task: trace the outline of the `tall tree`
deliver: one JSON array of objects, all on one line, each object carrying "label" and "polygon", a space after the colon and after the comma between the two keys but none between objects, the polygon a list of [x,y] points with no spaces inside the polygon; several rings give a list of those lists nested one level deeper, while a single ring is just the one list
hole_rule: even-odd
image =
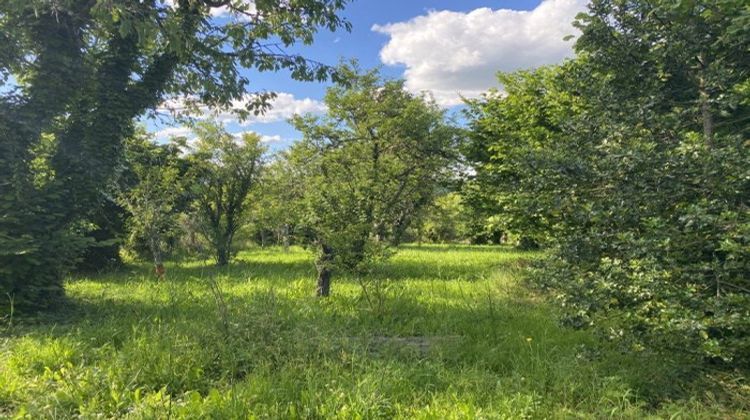
[{"label": "tall tree", "polygon": [[[584,139],[571,135],[563,130],[577,113],[580,102],[556,81],[562,70],[556,66],[534,70],[498,75],[505,92],[489,91],[482,100],[469,101],[468,113],[471,129],[471,139],[462,149],[474,170],[462,191],[473,210],[481,214],[501,214],[500,221],[508,231],[537,242],[544,242],[555,228],[555,216],[563,213],[571,215],[566,205],[571,197],[566,189],[591,177],[583,171],[587,166],[575,163],[588,155],[589,149]],[[551,192],[545,189],[556,185],[560,186]]]},{"label": "tall tree", "polygon": [[[249,80],[240,74],[242,69],[273,70],[288,69],[294,79],[323,79],[330,75],[330,69],[284,52],[283,48],[299,41],[310,44],[318,27],[349,27],[336,15],[347,0],[256,1],[232,0],[149,0],[143,1],[105,0],[8,0],[0,3],[0,78],[5,82],[0,97],[0,269],[0,287],[3,295],[13,296],[19,306],[44,306],[62,294],[62,276],[84,244],[79,235],[90,210],[98,207],[102,188],[115,177],[122,152],[122,141],[133,133],[133,120],[161,104],[165,98],[183,98],[177,102],[226,108],[239,101],[246,103],[241,114],[262,110],[272,94],[246,95]],[[42,159],[45,177],[41,183],[35,161]],[[49,153],[40,151],[46,138],[52,139]]]},{"label": "tall tree", "polygon": [[196,129],[197,139],[194,152],[190,157],[195,179],[193,188],[195,211],[200,231],[213,248],[217,265],[227,265],[232,257],[232,245],[236,234],[246,221],[247,201],[248,196],[259,179],[263,155],[266,149],[262,146],[260,136],[254,133],[242,133],[239,138],[229,133],[220,125],[210,122],[198,124]]},{"label": "tall tree", "polygon": [[302,222],[308,229],[310,240],[317,250],[316,266],[318,270],[317,295],[329,296],[331,276],[335,268],[360,269],[375,259],[385,256],[389,247],[398,244],[402,236],[417,214],[431,201],[437,185],[449,172],[456,140],[456,130],[446,123],[444,112],[437,105],[423,97],[411,94],[405,90],[402,81],[383,81],[376,71],[361,73],[354,67],[344,66],[339,72],[346,77],[344,84],[330,88],[324,98],[329,112],[323,119],[310,116],[294,118],[294,126],[303,133],[304,139],[293,147],[291,158],[303,175],[305,208]]},{"label": "tall tree", "polygon": [[479,151],[478,179],[494,180],[486,190],[519,229],[525,228],[551,238],[558,246],[537,280],[564,301],[571,325],[591,326],[637,350],[677,348],[697,358],[745,366],[750,356],[750,284],[746,273],[750,272],[750,189],[748,141],[750,68],[748,60],[750,10],[742,1],[631,1],[595,0],[576,23],[583,32],[576,45],[577,58],[561,67],[502,76],[506,95],[490,95],[472,104],[474,141]]}]

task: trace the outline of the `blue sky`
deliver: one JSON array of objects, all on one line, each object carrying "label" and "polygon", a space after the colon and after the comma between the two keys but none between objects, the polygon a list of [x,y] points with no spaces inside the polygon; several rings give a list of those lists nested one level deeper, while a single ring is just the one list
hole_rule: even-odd
[{"label": "blue sky", "polygon": [[[577,34],[570,24],[575,14],[585,9],[585,0],[510,0],[502,1],[458,0],[354,0],[343,12],[343,16],[352,23],[352,31],[319,32],[314,45],[295,47],[293,51],[326,64],[336,64],[340,59],[356,58],[364,68],[381,67],[384,75],[405,79],[407,88],[415,92],[429,92],[444,108],[454,111],[460,106],[460,96],[474,97],[496,85],[494,76],[497,71],[508,71],[556,63],[571,55],[572,42],[563,41],[564,36]],[[248,72],[252,89],[274,91],[280,95],[273,109],[263,117],[240,123],[227,115],[224,121],[230,132],[254,131],[262,135],[273,151],[287,147],[300,136],[285,120],[295,113],[322,113],[325,109],[321,101],[328,83],[299,82],[292,80],[286,72],[272,73]],[[186,128],[161,126],[149,122],[148,127],[162,140],[172,134],[187,134]]]}]

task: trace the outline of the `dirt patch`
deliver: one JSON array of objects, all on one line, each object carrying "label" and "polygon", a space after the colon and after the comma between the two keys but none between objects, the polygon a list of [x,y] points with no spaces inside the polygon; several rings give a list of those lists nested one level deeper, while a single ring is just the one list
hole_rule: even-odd
[{"label": "dirt patch", "polygon": [[363,341],[369,351],[373,353],[377,353],[385,351],[404,351],[417,353],[423,356],[428,354],[435,348],[439,348],[448,345],[455,345],[460,343],[462,337],[457,335],[449,336],[381,336],[363,337],[351,338],[355,340]]}]

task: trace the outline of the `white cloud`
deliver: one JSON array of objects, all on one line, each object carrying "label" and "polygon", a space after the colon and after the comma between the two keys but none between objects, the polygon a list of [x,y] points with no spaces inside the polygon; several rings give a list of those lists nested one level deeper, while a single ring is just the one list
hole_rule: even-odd
[{"label": "white cloud", "polygon": [[572,55],[572,41],[563,41],[564,36],[579,34],[571,24],[575,15],[585,9],[586,0],[544,0],[532,11],[480,8],[467,13],[448,11],[432,11],[404,22],[373,26],[372,30],[389,35],[390,39],[380,52],[381,61],[388,65],[406,65],[405,76],[407,88],[415,92],[430,91],[439,103],[445,106],[461,104],[459,94],[468,97],[475,97],[496,84],[495,74],[499,71],[505,72],[561,62],[564,58]]},{"label": "white cloud", "polygon": [[[270,102],[270,107],[263,114],[255,115],[251,114],[244,121],[240,121],[236,114],[228,110],[222,111],[215,111],[205,106],[197,105],[198,113],[191,113],[195,118],[202,119],[212,117],[224,123],[236,123],[244,127],[260,123],[271,123],[285,121],[295,115],[301,115],[309,113],[316,114],[324,113],[327,109],[323,102],[309,98],[296,99],[293,94],[281,92]],[[165,101],[157,109],[157,113],[165,114],[174,113],[183,113],[187,111],[185,98],[173,98]],[[242,100],[234,101],[232,105],[232,109],[244,109],[248,102],[253,100],[252,94],[248,94]]]},{"label": "white cloud", "polygon": [[[181,126],[176,126],[174,127],[168,127],[153,133],[155,139],[157,143],[164,143],[175,137],[186,137],[187,141],[188,149],[187,153],[194,148],[197,138],[191,127]],[[293,141],[276,134],[271,135],[263,134],[250,130],[241,131],[231,132],[230,133],[238,143],[244,134],[254,134],[260,136],[261,143],[272,144],[283,144]]]},{"label": "white cloud", "polygon": [[246,133],[251,134],[255,134],[261,137],[260,138],[262,143],[281,143],[287,140],[277,134],[273,135],[267,135],[258,133],[254,131],[242,131],[240,132],[231,133],[234,137],[239,138]]},{"label": "white cloud", "polygon": [[[295,115],[303,115],[308,113],[317,114],[323,113],[328,109],[323,102],[309,98],[297,99],[291,93],[277,93],[277,97],[270,102],[271,106],[265,113],[257,116],[253,115],[249,116],[241,125],[246,126],[258,123],[270,123],[284,121]],[[243,107],[247,100],[252,98],[247,98],[246,100],[235,103],[234,106],[238,108]],[[223,114],[223,118],[236,119],[235,115],[229,114]]]},{"label": "white cloud", "polygon": [[210,15],[215,18],[221,18],[232,17],[240,21],[246,21],[250,20],[250,17],[244,13],[255,14],[257,11],[256,6],[254,1],[247,1],[242,0],[233,2],[235,5],[236,9],[241,11],[240,13],[225,6],[217,8],[211,8]]},{"label": "white cloud", "polygon": [[189,127],[181,126],[176,127],[168,127],[158,131],[154,133],[154,136],[157,141],[162,141],[167,140],[173,137],[186,137],[190,138],[194,136],[192,131]]},{"label": "white cloud", "polygon": [[261,142],[266,143],[280,143],[285,141],[286,140],[279,135],[261,135]]},{"label": "white cloud", "polygon": [[[240,21],[248,21],[250,17],[244,13],[255,14],[257,10],[254,0],[234,0],[233,3],[235,9],[233,10],[226,6],[222,6],[217,8],[210,8],[209,13],[212,18],[233,18]],[[163,0],[163,4],[170,8],[175,9],[175,0]],[[241,11],[242,13],[235,11],[235,10]]]}]

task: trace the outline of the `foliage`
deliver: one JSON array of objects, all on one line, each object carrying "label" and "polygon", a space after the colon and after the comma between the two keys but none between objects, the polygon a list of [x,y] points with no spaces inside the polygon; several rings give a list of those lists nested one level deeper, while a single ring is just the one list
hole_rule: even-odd
[{"label": "foliage", "polygon": [[114,192],[105,191],[98,208],[91,213],[87,219],[95,227],[84,235],[92,240],[82,252],[75,266],[73,271],[86,272],[114,269],[122,266],[123,262],[120,252],[127,235],[127,222],[128,212],[120,205]]},{"label": "foliage", "polygon": [[144,133],[140,133],[127,140],[126,151],[131,187],[121,193],[120,201],[130,214],[128,220],[129,236],[128,241],[131,248],[137,248],[141,243],[145,244],[153,261],[158,277],[164,274],[163,260],[164,256],[177,233],[178,224],[177,220],[188,199],[186,192],[190,183],[184,162],[179,156],[183,149],[179,143],[169,144],[160,146],[153,143],[151,138]]},{"label": "foliage", "polygon": [[272,159],[261,174],[258,187],[250,193],[248,206],[250,207],[252,223],[256,241],[263,246],[272,243],[283,245],[287,248],[292,242],[301,214],[301,200],[304,184],[301,180],[301,175],[295,172],[295,168],[290,165],[288,152],[282,151]]},{"label": "foliage", "polygon": [[251,190],[255,185],[260,175],[263,155],[266,149],[262,146],[260,136],[250,132],[242,133],[238,138],[228,132],[220,125],[211,121],[198,124],[196,130],[197,140],[193,152],[189,156],[195,181],[192,187],[194,210],[199,231],[212,246],[217,265],[228,265],[233,253],[232,244],[235,236],[246,220],[247,206],[246,201]]},{"label": "foliage", "polygon": [[477,171],[476,184],[486,188],[478,197],[498,204],[510,227],[557,243],[555,254],[535,278],[563,301],[569,323],[579,326],[591,326],[636,350],[678,350],[715,363],[743,367],[750,358],[750,282],[750,211],[750,161],[748,129],[748,10],[742,1],[685,2],[593,1],[588,12],[577,19],[583,35],[577,41],[578,58],[561,66],[500,76],[506,95],[491,94],[472,104],[473,150]]},{"label": "foliage", "polygon": [[437,186],[448,174],[456,139],[456,131],[445,122],[444,112],[426,98],[407,93],[401,81],[383,81],[376,71],[360,73],[356,66],[343,66],[339,71],[346,83],[330,88],[324,98],[329,112],[323,119],[310,116],[294,118],[293,124],[303,133],[304,139],[294,146],[290,155],[291,162],[303,176],[302,223],[307,228],[309,241],[317,248],[319,277],[318,293],[324,296],[328,294],[331,272],[334,267],[361,270],[373,261],[387,256],[389,246],[398,243],[413,220],[432,199]]},{"label": "foliage", "polygon": [[457,193],[452,192],[437,196],[425,215],[421,229],[424,236],[430,241],[436,243],[448,243],[466,240],[469,234],[469,222],[468,217],[469,213],[463,204],[461,196]]},{"label": "foliage", "polygon": [[[133,119],[153,110],[168,97],[167,105],[184,102],[187,110],[197,103],[226,109],[235,101],[247,103],[241,114],[263,110],[272,94],[246,95],[248,79],[239,75],[240,69],[272,70],[289,69],[293,78],[309,80],[328,78],[332,69],[282,51],[297,41],[310,43],[318,27],[332,29],[350,26],[336,15],[346,0],[257,1],[201,0],[151,1],[8,0],[0,3],[0,81],[14,80],[0,95],[0,293],[27,307],[45,307],[62,294],[62,276],[89,242],[79,234],[91,229],[86,218],[98,207],[103,193],[115,180],[122,159],[122,141],[133,133]],[[231,16],[214,18],[210,17],[222,6]]]},{"label": "foliage", "polygon": [[576,172],[583,168],[572,163],[562,169],[559,162],[574,162],[582,154],[577,144],[565,144],[570,139],[560,135],[560,127],[568,123],[568,119],[577,109],[576,99],[551,82],[562,71],[556,68],[542,68],[535,71],[526,71],[498,76],[507,96],[492,91],[486,95],[484,100],[471,102],[470,115],[472,123],[471,140],[463,151],[477,172],[463,190],[472,206],[486,213],[501,214],[500,221],[509,231],[543,242],[554,229],[554,222],[559,214],[570,214],[565,201],[569,196],[561,188],[559,194],[546,193],[549,185],[568,185],[571,177],[584,180],[590,175]]}]

